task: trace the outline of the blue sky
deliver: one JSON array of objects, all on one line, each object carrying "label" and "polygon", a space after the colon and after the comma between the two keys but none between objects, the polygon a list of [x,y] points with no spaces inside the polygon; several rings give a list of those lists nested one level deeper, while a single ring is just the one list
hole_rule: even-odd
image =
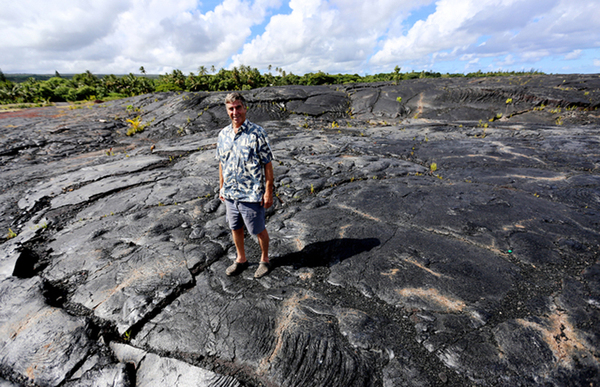
[{"label": "blue sky", "polygon": [[220,68],[247,65],[266,72],[269,66],[298,74],[313,72],[373,74],[392,71],[397,65],[404,71],[429,71],[457,73],[476,71],[518,71],[534,69],[548,73],[600,73],[600,16],[598,0],[246,0],[201,1],[193,0],[23,0],[0,0],[0,69],[6,73],[79,73],[88,70],[94,73],[138,73],[142,65],[148,73],[166,73],[178,68],[185,73],[196,72],[200,66]]}]

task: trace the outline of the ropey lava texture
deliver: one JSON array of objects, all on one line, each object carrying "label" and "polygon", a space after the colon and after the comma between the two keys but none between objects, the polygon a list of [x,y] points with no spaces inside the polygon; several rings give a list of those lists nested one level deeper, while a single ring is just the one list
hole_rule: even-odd
[{"label": "ropey lava texture", "polygon": [[[214,154],[217,133],[227,122],[222,93],[155,94],[78,108],[61,106],[0,113],[0,230],[12,237],[0,243],[0,385],[66,386],[133,385],[196,386],[436,386],[597,385],[600,381],[600,117],[600,77],[596,75],[551,75],[527,77],[426,79],[382,84],[266,88],[244,92],[249,103],[248,119],[267,128],[273,151],[277,198],[268,215],[273,272],[257,281],[252,276],[260,252],[256,242],[247,239],[251,267],[238,277],[227,277],[224,271],[236,254],[217,194],[218,170]],[[130,137],[125,134],[137,116],[145,131]]]}]

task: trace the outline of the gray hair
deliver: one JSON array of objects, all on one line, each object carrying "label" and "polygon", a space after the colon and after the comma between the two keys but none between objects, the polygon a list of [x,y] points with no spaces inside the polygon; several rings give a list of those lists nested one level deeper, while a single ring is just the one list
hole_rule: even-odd
[{"label": "gray hair", "polygon": [[226,96],[225,101],[226,105],[228,103],[232,103],[235,101],[241,101],[242,105],[246,106],[246,101],[242,94],[238,92],[231,92]]}]

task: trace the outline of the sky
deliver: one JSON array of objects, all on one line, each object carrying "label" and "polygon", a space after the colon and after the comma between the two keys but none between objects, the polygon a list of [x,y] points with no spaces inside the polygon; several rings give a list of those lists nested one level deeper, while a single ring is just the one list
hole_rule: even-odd
[{"label": "sky", "polygon": [[547,73],[600,73],[600,0],[261,0],[0,0],[0,70],[5,73],[65,74],[89,71],[95,74],[139,74],[142,66],[148,74],[165,74],[177,68],[185,73],[198,73],[200,67],[220,69],[243,65],[275,74],[276,68],[299,75],[320,71],[332,74],[343,73],[365,75],[393,71],[397,65],[403,71],[431,71],[443,73],[466,73],[476,71],[541,71]]}]

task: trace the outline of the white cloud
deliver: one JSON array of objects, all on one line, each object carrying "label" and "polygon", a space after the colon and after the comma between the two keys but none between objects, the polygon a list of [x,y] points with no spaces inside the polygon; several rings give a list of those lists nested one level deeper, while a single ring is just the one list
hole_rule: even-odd
[{"label": "white cloud", "polygon": [[497,60],[497,64],[498,68],[506,68],[511,66],[515,64],[515,60],[513,56],[514,55],[507,55],[505,58],[498,61]]},{"label": "white cloud", "polygon": [[[581,0],[575,8],[569,0],[549,0],[542,4],[528,0],[441,0],[436,3],[436,11],[425,20],[414,24],[406,34],[386,40],[381,50],[374,55],[371,63],[384,66],[404,61],[417,66],[426,66],[431,58],[436,60],[453,61],[466,54],[472,54],[482,58],[488,57],[497,58],[497,65],[521,65],[535,63],[551,55],[565,55],[577,50],[596,48],[600,47],[600,19],[595,0]],[[491,36],[482,44],[477,44],[478,39],[485,36]],[[446,55],[433,55],[444,51]]]},{"label": "white cloud", "polygon": [[[201,0],[51,0],[0,0],[0,67],[5,72],[71,72],[120,73],[137,72],[141,65],[150,73],[162,73],[177,69],[196,72],[199,66],[249,65],[265,71],[269,64],[299,74],[316,71],[357,73],[391,71],[397,64],[405,70],[464,71],[478,65],[508,67],[514,69],[546,67],[539,70],[550,72],[562,69],[567,63],[573,71],[598,71],[585,57],[596,57],[600,46],[600,15],[597,11],[597,0],[578,0],[575,7],[570,0],[447,0],[225,0],[201,9]],[[290,4],[285,14],[277,13],[282,4]]]},{"label": "white cloud", "polygon": [[122,52],[130,57],[137,58],[139,62],[154,64],[146,67],[147,72],[165,72],[176,68],[186,71],[195,71],[200,64],[206,66],[215,65],[219,67],[225,65],[231,55],[240,49],[245,41],[251,34],[251,28],[264,20],[268,8],[280,4],[278,0],[265,0],[257,1],[253,4],[239,0],[226,0],[212,11],[203,14],[196,10],[197,0],[187,0],[174,7],[173,2],[154,1],[149,8],[145,1],[139,1],[136,7],[121,15],[120,29],[114,38],[120,42]]},{"label": "white cloud", "polygon": [[571,52],[566,55],[565,56],[565,60],[571,60],[578,59],[581,57],[582,51],[583,50],[579,49]]},{"label": "white cloud", "polygon": [[600,67],[600,59],[594,59],[593,62],[594,66],[599,67]]},{"label": "white cloud", "polygon": [[265,69],[269,64],[296,73],[315,72],[319,70],[331,72],[357,72],[366,66],[369,57],[375,49],[380,38],[400,19],[406,18],[409,11],[433,0],[380,0],[367,2],[360,0],[290,0],[289,5],[292,10],[290,14],[273,16],[262,35],[258,36],[245,45],[241,53],[233,57],[234,65],[245,64]]},{"label": "white cloud", "polygon": [[1,45],[5,48],[18,47],[46,51],[55,51],[62,52],[81,48],[91,44],[95,41],[104,37],[113,31],[116,22],[111,16],[120,12],[128,7],[128,2],[119,0],[109,0],[101,2],[90,2],[86,4],[85,8],[73,6],[72,1],[65,0],[47,1],[28,1],[11,1],[10,5],[2,4],[2,16],[0,16],[0,25],[3,37]]},{"label": "white cloud", "polygon": [[235,52],[239,50],[251,34],[252,27],[263,22],[269,8],[280,6],[281,0],[257,0],[252,3],[242,0],[225,0],[212,11],[201,13],[197,11],[199,0],[106,0],[90,2],[59,0],[55,1],[37,0],[0,0],[0,7],[3,11],[0,17],[0,27],[3,32],[3,38],[0,42],[0,51],[5,52],[1,65],[4,71],[40,71],[43,65],[43,71],[81,72],[88,68],[94,72],[108,72],[121,73],[136,72],[141,65],[145,66],[147,72],[165,72],[176,68],[186,71],[195,71],[199,65],[223,66]]},{"label": "white cloud", "polygon": [[384,44],[382,49],[373,56],[372,62],[377,65],[382,65],[396,63],[400,61],[418,61],[429,55],[439,51],[446,50],[456,51],[460,48],[476,43],[477,36],[461,30],[460,26],[471,18],[481,9],[483,1],[466,1],[456,2],[449,0],[441,0],[437,2],[436,12],[432,14],[425,20],[417,21],[406,35],[389,38]]}]

